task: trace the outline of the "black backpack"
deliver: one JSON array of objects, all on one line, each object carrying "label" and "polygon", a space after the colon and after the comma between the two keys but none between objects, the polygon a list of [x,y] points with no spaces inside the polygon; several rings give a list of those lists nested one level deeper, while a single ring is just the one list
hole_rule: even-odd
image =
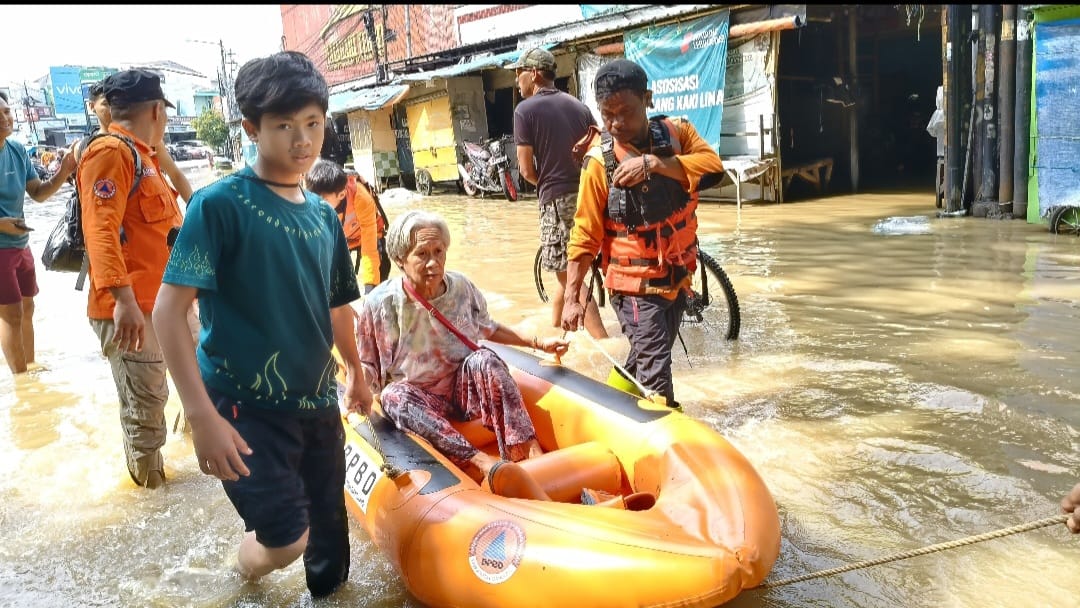
[{"label": "black backpack", "polygon": [[[71,193],[66,203],[65,212],[49,235],[40,259],[47,270],[63,272],[79,272],[76,282],[76,290],[82,290],[88,270],[89,261],[85,246],[81,215],[81,204],[77,185]],[[142,168],[141,157],[130,139],[124,136],[111,133],[97,133],[75,145],[80,150],[85,150],[98,137],[115,137],[127,144],[133,156],[135,165],[135,179],[128,196],[134,193],[142,178]]]}]

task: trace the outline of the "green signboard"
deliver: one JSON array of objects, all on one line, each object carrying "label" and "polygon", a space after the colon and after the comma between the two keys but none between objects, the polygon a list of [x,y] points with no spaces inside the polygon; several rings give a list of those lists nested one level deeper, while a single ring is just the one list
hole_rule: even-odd
[{"label": "green signboard", "polygon": [[80,74],[81,82],[86,83],[95,83],[118,71],[117,69],[104,67],[81,67]]}]

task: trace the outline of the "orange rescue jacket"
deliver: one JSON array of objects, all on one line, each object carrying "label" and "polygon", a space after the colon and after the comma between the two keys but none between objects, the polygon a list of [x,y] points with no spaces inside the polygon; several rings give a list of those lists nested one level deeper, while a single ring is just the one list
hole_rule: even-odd
[{"label": "orange rescue jacket", "polygon": [[[633,188],[625,189],[611,187],[611,172],[624,159],[638,155],[604,132],[594,137],[590,150],[593,157],[598,149],[607,168],[609,188],[607,211],[604,218],[605,237],[600,265],[604,269],[605,287],[615,292],[627,294],[640,294],[675,288],[697,268],[697,193],[690,193],[676,180],[657,174]],[[682,152],[678,132],[673,123],[665,117],[652,118],[662,126],[674,155]],[[657,149],[655,137],[650,154]]]}]

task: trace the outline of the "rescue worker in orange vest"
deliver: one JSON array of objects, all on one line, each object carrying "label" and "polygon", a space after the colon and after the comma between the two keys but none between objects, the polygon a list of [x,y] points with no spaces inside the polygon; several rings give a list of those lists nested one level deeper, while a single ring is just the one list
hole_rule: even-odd
[{"label": "rescue worker in orange vest", "polygon": [[652,106],[652,91],[648,89],[646,72],[635,63],[621,58],[602,66],[597,73],[594,88],[605,131],[588,133],[574,151],[585,156],[578,196],[578,205],[568,245],[567,281],[562,326],[567,331],[583,327],[584,312],[578,295],[595,257],[599,254],[606,289],[630,346],[625,368],[646,388],[675,410],[680,406],[674,398],[671,368],[672,348],[686,303],[686,296],[697,261],[697,191],[717,185],[723,177],[722,161],[688,121],[661,117],[647,118],[646,109]]},{"label": "rescue worker in orange vest", "polygon": [[[103,82],[103,89],[113,117],[107,131],[120,137],[99,138],[84,148],[75,177],[80,199],[90,282],[87,311],[90,323],[100,342],[102,352],[109,360],[119,397],[124,444],[129,474],[136,485],[148,488],[161,487],[165,482],[162,451],[167,431],[164,411],[169,395],[164,356],[152,323],[152,312],[172,246],[183,220],[174,190],[168,185],[152,145],[163,140],[167,122],[166,108],[175,106],[164,98],[159,76],[146,70],[134,69],[111,74]],[[138,187],[133,190],[139,165]],[[131,149],[139,156],[137,165]]]},{"label": "rescue worker in orange vest", "polygon": [[[357,260],[359,272],[358,278],[366,294],[376,285],[387,280],[391,267],[391,263],[385,247],[385,236],[388,224],[388,220],[380,204],[375,188],[354,170],[346,168],[348,197],[352,202],[362,230],[370,232],[374,228],[377,255],[364,255]],[[367,246],[366,237],[363,246]]]},{"label": "rescue worker in orange vest", "polygon": [[309,190],[322,198],[336,210],[344,232],[350,252],[356,252],[356,269],[359,282],[367,293],[386,278],[381,271],[380,253],[377,244],[382,232],[379,228],[379,219],[373,195],[366,183],[356,184],[355,176],[346,174],[342,167],[327,159],[321,158],[312,165],[305,177],[305,185]]}]

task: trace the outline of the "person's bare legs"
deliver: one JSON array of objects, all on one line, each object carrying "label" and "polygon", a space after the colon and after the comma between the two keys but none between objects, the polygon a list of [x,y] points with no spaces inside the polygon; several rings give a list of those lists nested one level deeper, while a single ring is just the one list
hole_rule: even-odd
[{"label": "person's bare legs", "polygon": [[19,374],[27,371],[25,348],[23,337],[24,310],[22,302],[8,305],[0,305],[0,348],[12,373]]},{"label": "person's bare legs", "polygon": [[22,300],[22,309],[23,313],[22,322],[22,332],[21,330],[23,348],[24,360],[27,367],[35,362],[35,336],[33,322],[33,318],[35,310],[35,305],[33,297],[29,297]]},{"label": "person's bare legs", "polygon": [[[585,328],[593,338],[600,339],[610,337],[603,324],[595,299],[589,297],[589,292],[583,291],[581,296],[585,302]],[[559,283],[552,298],[553,327],[561,327],[562,313],[566,280],[566,271],[555,272]]]},{"label": "person's bare legs", "polygon": [[238,552],[237,572],[243,577],[251,581],[256,581],[261,577],[275,570],[287,567],[303,554],[308,542],[308,530],[299,539],[286,547],[268,548],[257,541],[254,530],[244,534]]},{"label": "person's bare legs", "polygon": [[476,454],[468,460],[475,466],[476,466],[482,474],[482,478],[486,478],[491,468],[501,460],[488,455],[482,451],[478,450]]},{"label": "person's bare legs", "polygon": [[[491,468],[495,466],[502,458],[493,457],[481,451],[477,451],[475,455],[469,459],[469,462],[477,468],[482,473],[482,479],[487,477]],[[527,450],[527,454],[526,458],[534,458],[545,454],[536,437],[526,442]]]}]

